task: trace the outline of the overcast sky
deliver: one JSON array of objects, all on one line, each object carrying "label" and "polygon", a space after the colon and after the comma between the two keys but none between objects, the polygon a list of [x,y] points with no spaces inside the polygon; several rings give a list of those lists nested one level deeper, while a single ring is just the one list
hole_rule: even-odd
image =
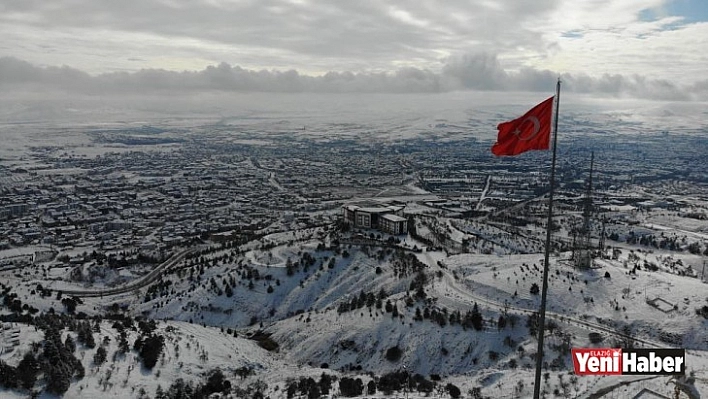
[{"label": "overcast sky", "polygon": [[504,0],[408,0],[404,1],[362,0],[120,0],[3,0],[0,4],[0,86],[49,85],[81,90],[194,90],[199,89],[279,91],[362,91],[429,92],[468,89],[551,91],[558,74],[574,91],[673,100],[708,99],[708,44],[708,3],[704,0]]}]

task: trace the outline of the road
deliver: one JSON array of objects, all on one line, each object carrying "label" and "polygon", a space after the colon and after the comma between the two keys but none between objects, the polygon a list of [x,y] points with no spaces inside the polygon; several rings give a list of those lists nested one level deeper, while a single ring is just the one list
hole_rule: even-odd
[{"label": "road", "polygon": [[182,261],[193,249],[185,249],[173,255],[164,262],[159,265],[148,274],[136,280],[122,286],[105,289],[96,290],[56,289],[55,291],[60,292],[65,295],[80,297],[100,297],[116,295],[127,293],[144,287],[152,283],[163,275],[168,269]]},{"label": "road", "polygon": [[[65,290],[57,289],[56,291],[66,295],[81,297],[99,297],[123,294],[142,288],[152,283],[159,278],[170,268],[182,261],[193,249],[185,249],[172,256],[149,273],[139,279],[119,287],[99,290]],[[505,310],[521,314],[530,315],[538,310],[519,307],[503,303],[484,297],[472,294],[468,288],[459,286],[461,285],[447,269],[440,268],[428,252],[422,252],[423,256],[431,268],[443,271],[443,277],[449,287],[470,303],[475,302],[503,311]],[[581,326],[591,331],[600,332],[624,339],[630,339],[645,346],[663,348],[668,347],[668,344],[625,335],[609,327],[581,319],[547,310],[545,315],[550,319]]]},{"label": "road", "polygon": [[492,176],[488,174],[485,186],[480,196],[479,200],[475,208],[475,210],[479,210],[481,206],[484,199],[485,199],[489,189],[491,181]]},{"label": "road", "polygon": [[[424,251],[423,256],[431,268],[443,271],[443,278],[449,287],[470,303],[476,302],[496,309],[502,311],[506,310],[514,313],[530,315],[539,310],[537,309],[529,309],[499,302],[489,298],[472,294],[469,288],[459,286],[461,285],[448,270],[444,268],[440,268],[428,253]],[[657,342],[626,335],[621,333],[610,327],[577,318],[567,315],[546,310],[546,317],[560,322],[577,325],[591,331],[605,333],[619,338],[631,340],[649,347],[664,348],[672,346],[662,342]]]}]

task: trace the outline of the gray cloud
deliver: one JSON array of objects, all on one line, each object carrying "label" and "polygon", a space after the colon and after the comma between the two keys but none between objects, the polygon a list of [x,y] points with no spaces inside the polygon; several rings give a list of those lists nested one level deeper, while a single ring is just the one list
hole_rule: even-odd
[{"label": "gray cloud", "polygon": [[[408,67],[389,73],[330,72],[320,76],[304,75],[295,70],[251,70],[223,63],[200,70],[179,72],[156,69],[146,69],[133,72],[115,72],[93,76],[72,67],[39,67],[18,59],[9,57],[0,58],[0,87],[9,90],[28,90],[57,89],[71,92],[106,95],[126,93],[134,94],[181,93],[210,91],[229,92],[355,92],[420,93],[462,90],[499,91],[529,91],[552,92],[558,75],[552,71],[524,68],[514,72],[505,71],[495,55],[482,53],[449,58],[439,73],[423,69]],[[648,79],[639,75],[626,76],[617,74],[594,77],[582,74],[562,74],[561,78],[566,91],[607,96],[670,100],[705,100],[708,96],[708,80],[684,87],[665,80]]]},{"label": "gray cloud", "polygon": [[[308,66],[319,72],[330,70],[390,70],[403,65],[434,69],[438,67],[440,58],[464,51],[487,51],[522,47],[543,52],[544,44],[533,29],[533,22],[555,9],[560,0],[538,0],[531,5],[520,1],[492,2],[485,0],[453,0],[442,2],[423,0],[383,2],[376,0],[340,1],[291,1],[287,0],[207,1],[93,0],[24,0],[0,3],[0,42],[15,46],[24,42],[30,47],[24,50],[18,48],[6,55],[57,64],[56,60],[79,65],[82,60],[91,60],[91,70],[112,70],[111,62],[99,63],[98,54],[111,56],[114,60],[124,53],[126,59],[139,57],[147,60],[145,66],[161,65],[154,60],[158,55],[168,58],[200,58],[213,63],[221,60],[257,68],[266,67],[284,68],[283,60],[301,71]],[[55,58],[33,52],[47,42],[63,51]]]},{"label": "gray cloud", "polygon": [[478,54],[474,55],[466,55],[450,59],[444,67],[441,74],[448,79],[452,87],[458,87],[468,89],[490,90],[501,89],[508,85],[508,75],[502,68],[496,56],[487,54]]},{"label": "gray cloud", "polygon": [[[141,68],[163,68],[175,71],[200,69],[223,61],[249,70],[294,68],[302,74],[323,74],[332,70],[365,73],[358,77],[366,81],[382,70],[404,76],[418,90],[449,85],[500,87],[513,80],[524,87],[537,85],[523,77],[539,71],[523,68],[545,68],[577,74],[584,73],[597,77],[604,73],[629,75],[636,72],[654,79],[668,79],[688,84],[706,68],[703,39],[708,33],[708,22],[685,22],[680,15],[653,21],[642,20],[640,13],[663,5],[672,0],[624,1],[600,0],[577,2],[554,0],[521,1],[517,0],[355,0],[121,0],[23,0],[0,2],[0,53],[42,65],[72,65],[91,74],[118,71],[135,71]],[[498,54],[505,70],[516,74],[500,74],[497,58],[450,57],[468,52]],[[401,72],[406,66],[438,74],[438,82],[430,82],[428,76],[415,77],[412,70]],[[627,85],[634,90],[646,83],[631,78]],[[480,75],[470,75],[469,67],[477,68]],[[386,79],[395,89],[401,81]],[[483,67],[487,68],[489,81],[482,77]],[[349,88],[353,82],[347,81],[341,84]]]},{"label": "gray cloud", "polygon": [[2,57],[0,60],[0,85],[13,86],[33,85],[62,87],[70,89],[74,88],[81,90],[85,88],[93,79],[90,75],[77,69],[65,66],[61,67],[37,67],[25,61],[10,57]]}]

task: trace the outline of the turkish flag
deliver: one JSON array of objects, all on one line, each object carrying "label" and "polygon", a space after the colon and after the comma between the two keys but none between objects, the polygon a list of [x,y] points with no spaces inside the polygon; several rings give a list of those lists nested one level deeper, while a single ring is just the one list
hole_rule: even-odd
[{"label": "turkish flag", "polygon": [[554,97],[550,97],[530,110],[525,114],[519,118],[506,122],[501,123],[497,126],[498,132],[498,137],[496,142],[491,149],[492,153],[497,156],[510,155],[517,155],[530,150],[545,150],[549,149],[552,113]]}]

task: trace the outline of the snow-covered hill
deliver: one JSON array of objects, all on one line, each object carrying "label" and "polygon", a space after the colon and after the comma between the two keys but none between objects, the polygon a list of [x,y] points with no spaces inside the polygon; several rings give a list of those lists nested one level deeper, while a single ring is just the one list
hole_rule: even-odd
[{"label": "snow-covered hill", "polygon": [[[61,298],[50,290],[56,287],[66,288],[71,282],[43,280],[40,273],[5,274],[6,309],[21,307],[19,314],[50,312],[81,314],[83,318],[112,313],[158,321],[154,334],[164,337],[164,349],[153,369],[144,368],[134,342],[145,335],[137,325],[126,329],[130,350],[118,354],[120,334],[111,321],[94,322],[97,347],[105,347],[108,361],[99,366],[94,360],[97,349],[78,344],[75,354],[86,370],[84,378],[74,378],[64,397],[154,397],[159,388],[167,392],[180,378],[194,389],[206,384],[218,368],[228,380],[232,397],[257,397],[256,391],[273,398],[286,397],[301,378],[319,380],[324,373],[335,378],[332,393],[348,390],[349,379],[360,379],[364,393],[369,383],[389,389],[388,376],[420,374],[418,388],[436,380],[437,387],[450,396],[449,382],[467,396],[528,397],[532,389],[536,341],[528,324],[539,305],[539,295],[531,293],[534,284],[541,284],[542,254],[509,255],[504,249],[492,254],[450,254],[435,250],[414,251],[425,246],[409,238],[398,245],[385,239],[360,245],[339,243],[340,236],[324,228],[270,235],[242,245],[201,247],[165,273],[149,287],[105,298]],[[669,267],[644,268],[650,262],[666,266],[669,254],[672,262],[695,263],[695,255],[641,251],[626,245],[615,252],[617,259],[596,259],[597,268],[583,271],[572,268],[565,253],[552,257],[547,319],[550,325],[545,351],[548,379],[544,379],[544,390],[583,396],[628,380],[613,378],[571,377],[570,347],[613,346],[632,342],[637,346],[688,347],[688,369],[700,377],[708,374],[708,320],[696,313],[707,301],[706,285]],[[0,359],[15,368],[33,346],[40,356],[44,334],[30,324],[5,322],[3,333],[5,351]],[[40,373],[34,389],[46,391],[48,377]],[[4,390],[6,397],[24,397],[28,390]],[[598,333],[603,343],[590,343],[589,333]],[[62,330],[62,340],[77,334],[67,327]],[[705,380],[698,378],[694,384],[705,392]]]}]

